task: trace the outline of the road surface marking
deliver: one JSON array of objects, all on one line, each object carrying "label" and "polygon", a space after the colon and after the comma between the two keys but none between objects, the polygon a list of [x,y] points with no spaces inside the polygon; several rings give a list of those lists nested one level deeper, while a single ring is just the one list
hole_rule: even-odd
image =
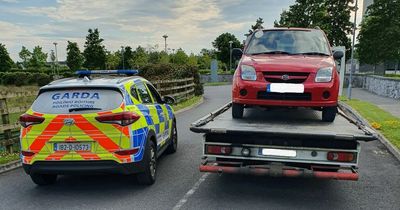
[{"label": "road surface marking", "polygon": [[173,208],[173,210],[179,210],[187,201],[196,191],[199,187],[202,182],[204,182],[209,175],[209,173],[204,173],[200,178],[193,186],[179,201]]}]

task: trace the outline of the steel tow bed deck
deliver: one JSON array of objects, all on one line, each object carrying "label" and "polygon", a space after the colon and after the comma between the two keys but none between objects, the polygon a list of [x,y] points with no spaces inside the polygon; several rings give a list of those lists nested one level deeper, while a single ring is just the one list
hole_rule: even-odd
[{"label": "steel tow bed deck", "polygon": [[346,180],[358,180],[358,158],[360,151],[360,145],[358,141],[372,141],[377,139],[374,131],[361,123],[356,121],[345,112],[339,109],[339,115],[333,123],[321,122],[318,111],[307,109],[285,109],[281,108],[265,110],[261,108],[253,108],[247,112],[243,119],[233,119],[230,111],[231,103],[229,103],[214,112],[192,123],[191,131],[204,134],[203,160],[199,170],[203,172],[228,173],[234,173],[275,176],[328,178]]}]

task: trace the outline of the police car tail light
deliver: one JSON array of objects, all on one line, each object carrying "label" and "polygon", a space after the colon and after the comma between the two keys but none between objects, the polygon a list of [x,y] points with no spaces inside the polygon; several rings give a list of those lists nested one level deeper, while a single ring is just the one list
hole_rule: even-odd
[{"label": "police car tail light", "polygon": [[41,124],[45,119],[44,117],[36,116],[28,114],[24,114],[20,116],[19,121],[21,125],[21,126],[25,127],[25,128],[35,124]]},{"label": "police car tail light", "polygon": [[140,116],[135,113],[129,112],[123,112],[119,113],[110,114],[98,116],[95,119],[99,122],[103,123],[116,124],[123,126],[126,126],[131,124],[137,121],[140,117]]}]

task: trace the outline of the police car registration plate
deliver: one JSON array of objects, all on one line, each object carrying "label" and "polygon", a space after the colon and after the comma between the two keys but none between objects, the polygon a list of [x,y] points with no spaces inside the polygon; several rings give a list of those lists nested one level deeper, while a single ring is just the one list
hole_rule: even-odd
[{"label": "police car registration plate", "polygon": [[54,151],[90,151],[91,149],[91,144],[89,143],[55,143],[54,146]]}]

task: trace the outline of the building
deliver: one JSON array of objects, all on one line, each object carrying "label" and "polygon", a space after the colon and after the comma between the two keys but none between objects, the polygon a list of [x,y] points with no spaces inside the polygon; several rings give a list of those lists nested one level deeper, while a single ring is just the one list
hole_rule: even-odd
[{"label": "building", "polygon": [[371,6],[369,5],[373,4],[373,0],[363,0],[363,13],[362,13],[364,17],[366,14],[366,13],[368,6]]}]

